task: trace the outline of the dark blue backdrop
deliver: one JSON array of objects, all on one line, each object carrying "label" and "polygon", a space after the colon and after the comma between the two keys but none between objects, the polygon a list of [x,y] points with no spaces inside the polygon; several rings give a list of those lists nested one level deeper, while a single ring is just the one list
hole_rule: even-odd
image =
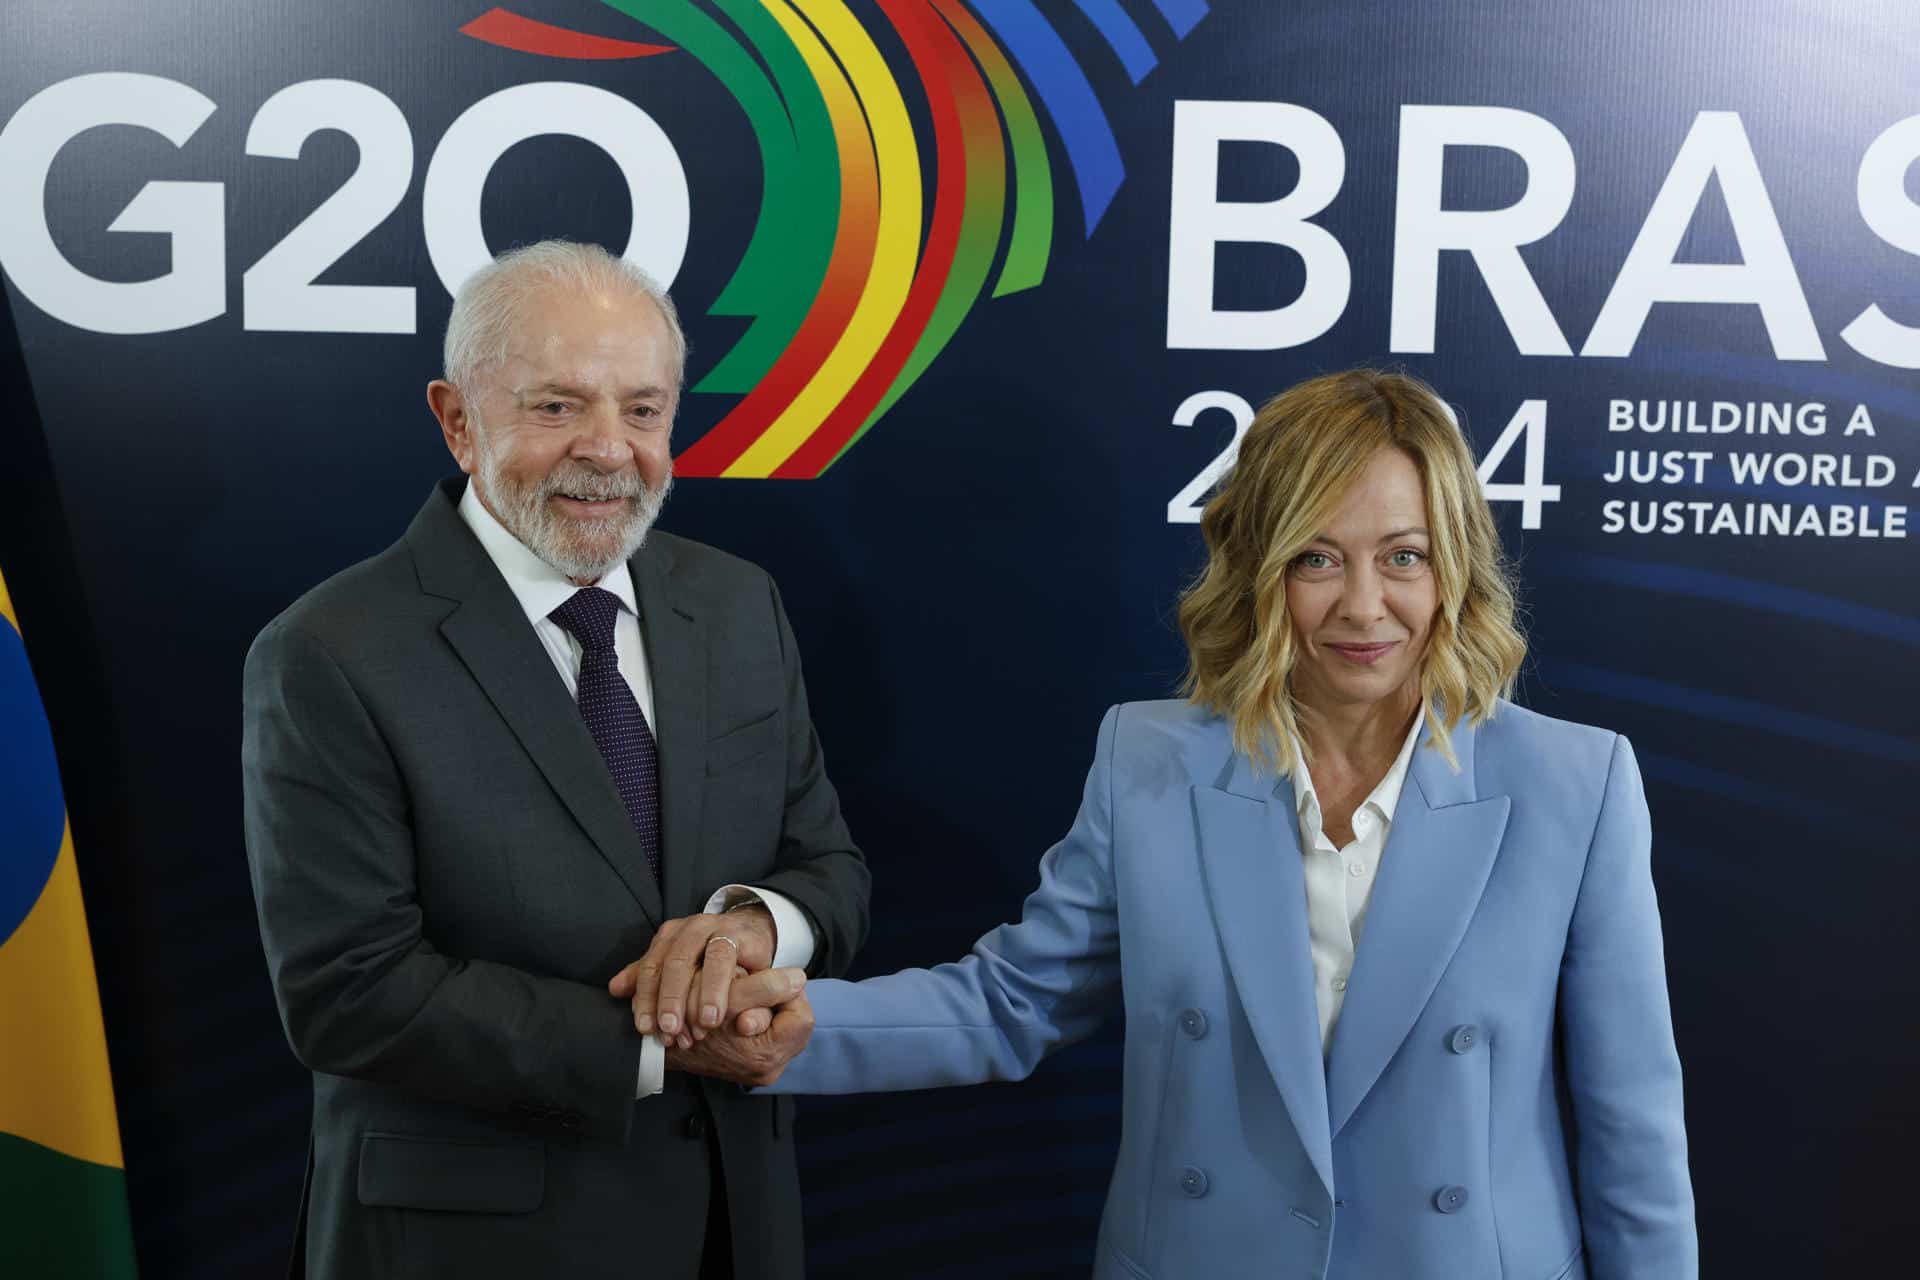
[{"label": "dark blue backdrop", "polygon": [[[1182,39],[1150,4],[1125,4],[1160,62],[1136,87],[1082,10],[1063,1],[1022,7],[1056,28],[1104,105],[1126,166],[1125,184],[1088,237],[1056,120],[1048,121],[1061,228],[1041,287],[979,305],[922,381],[837,465],[816,481],[683,480],[663,524],[761,562],[777,575],[792,614],[832,775],[875,871],[874,930],[860,973],[949,958],[1019,905],[1041,849],[1068,824],[1102,708],[1171,691],[1183,663],[1172,603],[1200,559],[1197,530],[1167,521],[1167,504],[1227,443],[1224,415],[1172,426],[1175,407],[1204,389],[1258,400],[1304,375],[1357,362],[1400,362],[1437,384],[1485,451],[1525,400],[1546,401],[1545,481],[1562,487],[1531,530],[1510,502],[1496,506],[1521,568],[1533,642],[1523,701],[1630,734],[1647,774],[1707,1275],[1877,1274],[1907,1256],[1920,1053],[1919,873],[1906,803],[1920,764],[1920,580],[1912,538],[1604,533],[1609,500],[1863,505],[1876,522],[1911,502],[1920,461],[1920,381],[1838,336],[1869,305],[1920,326],[1920,263],[1864,221],[1854,186],[1871,143],[1920,109],[1920,10],[1793,0],[1404,6],[1383,0],[1220,0]],[[52,164],[43,203],[59,251],[91,276],[137,282],[170,269],[168,237],[106,230],[149,180],[224,183],[227,312],[173,331],[119,336],[67,321],[19,288],[19,241],[0,240],[15,334],[0,329],[8,402],[0,551],[60,746],[99,963],[142,1267],[149,1276],[266,1275],[283,1257],[303,1161],[308,1081],[281,1039],[256,934],[238,824],[238,666],[253,633],[304,588],[392,540],[449,462],[422,401],[449,303],[423,248],[421,181],[434,144],[461,110],[503,86],[545,79],[601,85],[645,108],[674,142],[689,175],[692,242],[675,284],[700,376],[743,326],[706,313],[745,247],[762,180],[755,140],[731,100],[691,57],[559,63],[457,36],[481,4],[10,2],[0,18],[0,123],[49,86],[99,71],[139,72],[190,84],[218,107],[184,147],[125,125],[82,132]],[[1628,358],[1524,355],[1467,253],[1440,255],[1433,352],[1389,350],[1403,106],[1514,107],[1556,125],[1578,164],[1569,213],[1520,255],[1572,349],[1578,352],[1700,111],[1737,112],[1825,355],[1780,359],[1755,305],[1656,304]],[[801,1121],[813,1275],[1084,1275],[1117,1130],[1118,1027],[1013,1086],[808,1104]],[[1168,349],[1169,227],[1176,101],[1294,102],[1327,119],[1344,145],[1345,184],[1318,217],[1352,263],[1351,298],[1325,334],[1287,350]],[[416,156],[405,198],[322,279],[418,288],[415,334],[257,332],[242,326],[242,274],[360,163],[346,136],[318,133],[296,162],[246,155],[248,121],[274,91],[317,77],[359,80],[400,106]],[[620,175],[591,143],[549,136],[511,148],[487,180],[483,222],[493,247],[559,234],[624,245],[632,209]],[[1611,399],[1826,403],[1824,437],[1660,436],[1606,430]],[[1874,491],[1738,486],[1723,465],[1730,450],[1888,456],[1896,479]],[[1218,308],[1276,308],[1313,284],[1299,255],[1267,243],[1219,246]],[[1448,148],[1445,206],[1494,210],[1521,198],[1529,172],[1511,151]],[[1737,262],[1757,209],[1721,179],[1688,219],[1682,262]],[[1271,201],[1302,180],[1302,163],[1282,147],[1239,141],[1223,148],[1219,201]],[[1712,450],[1703,484],[1606,484],[1618,448]],[[590,0],[526,0],[516,12],[583,32],[648,40],[648,29]],[[734,400],[690,395],[681,430],[691,444]],[[1920,183],[1909,169],[1893,217],[1920,239]],[[900,65],[876,6],[848,6]],[[1875,433],[1840,434],[1858,404]],[[907,93],[925,155],[927,109]],[[1522,446],[1496,478],[1521,479]]]}]

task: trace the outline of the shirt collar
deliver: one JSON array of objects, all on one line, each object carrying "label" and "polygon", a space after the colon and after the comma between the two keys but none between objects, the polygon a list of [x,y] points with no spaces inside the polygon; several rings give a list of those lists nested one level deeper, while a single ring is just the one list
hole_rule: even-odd
[{"label": "shirt collar", "polygon": [[[533,552],[501,524],[478,498],[475,486],[470,479],[457,511],[501,574],[531,623],[544,620],[581,588]],[[614,594],[629,613],[638,614],[632,577],[624,562],[615,565],[595,585]]]},{"label": "shirt collar", "polygon": [[[1424,724],[1424,703],[1417,715],[1393,765],[1362,803],[1361,807],[1372,806],[1384,822],[1391,824],[1410,768],[1411,757],[1418,744]],[[1296,813],[1316,828],[1321,818],[1320,806],[1299,738],[1296,734],[1293,739],[1296,765],[1291,776],[1296,798]]]}]

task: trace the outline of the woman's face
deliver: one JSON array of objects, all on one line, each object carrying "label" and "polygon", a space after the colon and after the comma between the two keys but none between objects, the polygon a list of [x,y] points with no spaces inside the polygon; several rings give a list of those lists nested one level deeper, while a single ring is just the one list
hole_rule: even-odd
[{"label": "woman's face", "polygon": [[1409,709],[1417,697],[1420,665],[1437,607],[1437,591],[1430,567],[1427,513],[1420,474],[1409,454],[1385,447],[1371,459],[1328,523],[1295,559],[1288,572],[1286,602],[1300,645],[1292,676],[1295,695],[1305,705],[1325,712],[1401,699]]}]

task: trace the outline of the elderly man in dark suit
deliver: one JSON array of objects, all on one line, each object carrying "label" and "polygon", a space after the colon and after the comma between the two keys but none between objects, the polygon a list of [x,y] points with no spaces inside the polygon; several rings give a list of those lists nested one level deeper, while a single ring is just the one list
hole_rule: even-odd
[{"label": "elderly man in dark suit", "polygon": [[[596,247],[550,242],[507,254],[462,287],[448,328],[445,375],[427,395],[465,479],[441,483],[394,546],[317,587],[264,629],[246,661],[244,767],[247,845],[267,958],[290,1044],[315,1076],[313,1142],[296,1267],[315,1277],[799,1277],[803,1261],[790,1103],[735,1089],[774,1073],[809,1031],[802,973],[841,973],[866,932],[868,873],[843,821],[809,717],[798,653],[775,586],[762,570],[708,547],[649,529],[671,483],[670,439],[685,351],[670,302],[636,270]],[[638,1030],[626,999],[637,985],[660,995],[660,1026]]]}]

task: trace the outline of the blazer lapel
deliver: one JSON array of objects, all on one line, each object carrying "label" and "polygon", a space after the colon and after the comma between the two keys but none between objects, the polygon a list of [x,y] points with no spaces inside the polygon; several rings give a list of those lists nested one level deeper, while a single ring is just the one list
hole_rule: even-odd
[{"label": "blazer lapel", "polygon": [[1196,786],[1192,789],[1201,864],[1217,932],[1251,1029],[1301,1141],[1330,1194],[1333,1186],[1331,1139],[1311,958],[1306,931],[1305,888],[1291,788],[1259,772],[1237,752],[1232,774],[1222,787]]},{"label": "blazer lapel", "polygon": [[1461,768],[1456,775],[1439,753],[1423,746],[1415,751],[1408,781],[1397,806],[1327,1064],[1327,1084],[1332,1132],[1337,1137],[1407,1036],[1465,934],[1486,885],[1503,836],[1510,809],[1508,796],[1478,798],[1474,788],[1473,729],[1462,723],[1451,736]]},{"label": "blazer lapel", "polygon": [[709,679],[706,628],[677,579],[672,549],[655,538],[630,562],[652,680],[656,737],[659,747],[662,814],[662,870],[665,902],[672,917],[695,913],[704,906],[709,886],[700,866],[701,810],[705,787]]},{"label": "blazer lapel", "polygon": [[445,482],[407,532],[424,591],[457,603],[440,624],[440,630],[556,793],[634,897],[649,921],[657,926],[664,918],[662,900],[612,778],[581,716],[510,589],[456,513],[460,482]]}]

